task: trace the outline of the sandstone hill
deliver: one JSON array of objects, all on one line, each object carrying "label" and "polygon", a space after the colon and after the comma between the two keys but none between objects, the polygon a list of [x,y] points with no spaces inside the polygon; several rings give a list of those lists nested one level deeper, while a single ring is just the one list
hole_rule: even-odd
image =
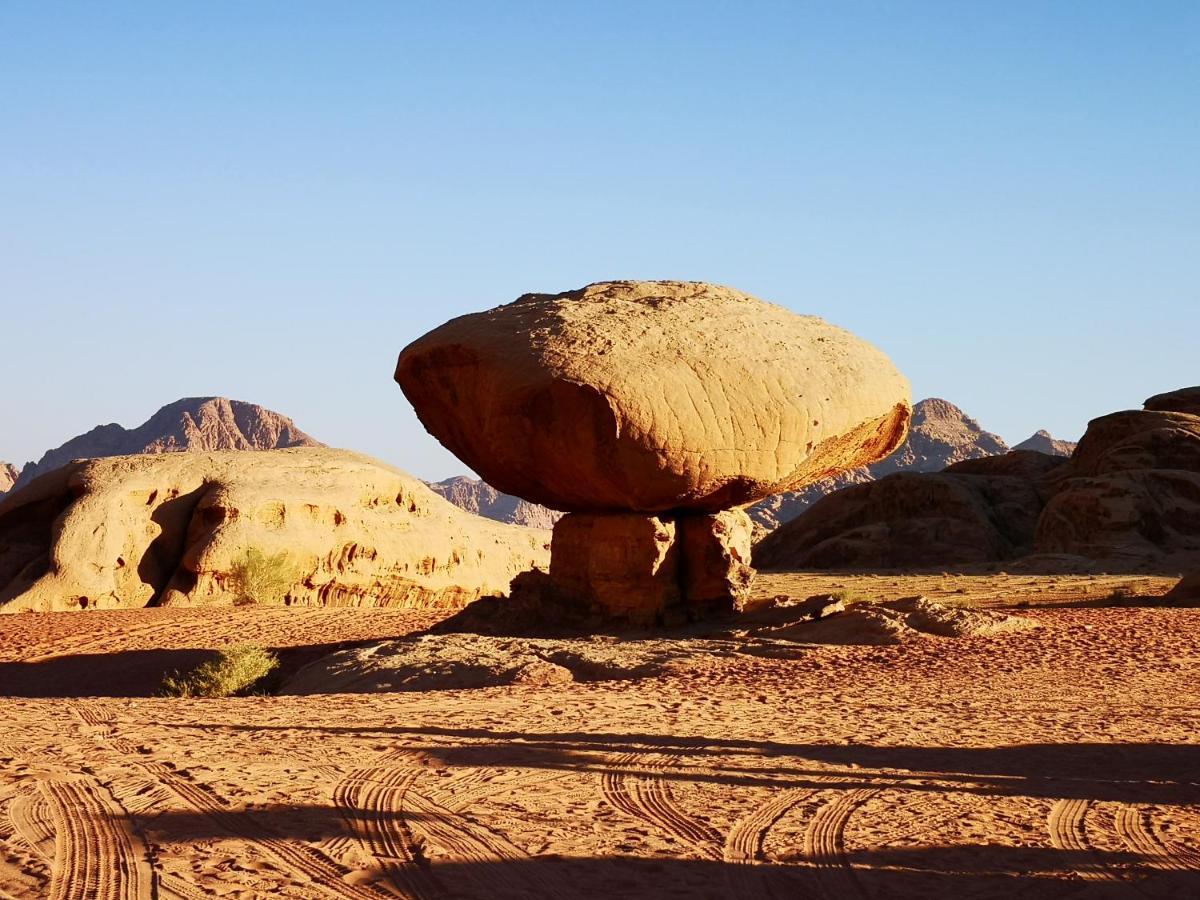
[{"label": "sandstone hill", "polygon": [[908,437],[894,453],[879,462],[818,481],[800,490],[772,496],[750,507],[748,511],[756,523],[770,530],[795,518],[824,496],[851,485],[867,483],[897,472],[936,472],[959,461],[1002,454],[1009,448],[1000,437],[982,429],[978,422],[949,401],[938,398],[929,398],[915,403]]},{"label": "sandstone hill", "polygon": [[0,460],[0,496],[12,489],[19,476],[20,470],[11,464]]},{"label": "sandstone hill", "polygon": [[417,480],[365,456],[323,447],[257,452],[199,452],[125,456],[72,462],[42,476],[0,502],[0,611],[59,610],[231,603],[230,575],[251,549],[268,556],[287,554],[288,604],[456,608],[483,595],[503,593],[516,573],[548,565],[549,532],[490,522],[457,509]]},{"label": "sandstone hill", "polygon": [[[759,565],[781,568],[911,568],[1013,561],[1032,568],[1102,567],[1112,571],[1179,570],[1200,561],[1200,420],[1195,403],[1200,391],[1192,389],[1164,394],[1146,401],[1157,408],[1117,412],[1092,421],[1069,459],[1030,451],[1013,451],[1003,456],[960,462],[934,474],[899,473],[871,484],[852,486],[813,505],[807,512],[764,538],[754,550]],[[1173,403],[1186,411],[1167,409]]]},{"label": "sandstone hill", "polygon": [[562,513],[498,491],[483,481],[465,476],[457,476],[438,482],[426,482],[430,488],[455,505],[467,511],[496,521],[536,528],[551,529]]},{"label": "sandstone hill", "polygon": [[1043,429],[1036,432],[1030,437],[1014,446],[1012,450],[1024,450],[1038,452],[1054,456],[1069,457],[1077,446],[1076,442],[1055,439],[1049,432]]},{"label": "sandstone hill", "polygon": [[254,404],[217,397],[181,399],[162,408],[141,425],[131,430],[116,424],[101,425],[47,452],[35,463],[31,462],[22,470],[15,486],[22,487],[37,477],[76,459],[187,451],[264,450],[294,447],[319,447],[323,445],[299,429],[290,418]]}]

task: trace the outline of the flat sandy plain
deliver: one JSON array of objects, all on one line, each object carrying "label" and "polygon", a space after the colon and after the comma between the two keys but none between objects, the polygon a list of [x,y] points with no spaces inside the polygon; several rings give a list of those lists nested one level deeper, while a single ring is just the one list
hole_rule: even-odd
[{"label": "flat sandy plain", "polygon": [[185,700],[154,697],[164,670],[193,665],[211,648],[242,640],[279,648],[289,670],[343,642],[396,637],[430,625],[437,614],[365,609],[230,608],[15,615],[0,622],[0,896],[69,898],[334,897],[778,897],[1200,897],[1200,610],[1087,605],[1117,589],[1149,597],[1164,592],[1171,579],[1033,576],[766,576],[759,592],[800,596],[839,588],[882,599],[917,594],[964,604],[1019,608],[1043,629],[964,639],[925,638],[894,646],[815,646],[785,660],[736,655],[701,660],[689,670],[635,680],[412,693]]}]

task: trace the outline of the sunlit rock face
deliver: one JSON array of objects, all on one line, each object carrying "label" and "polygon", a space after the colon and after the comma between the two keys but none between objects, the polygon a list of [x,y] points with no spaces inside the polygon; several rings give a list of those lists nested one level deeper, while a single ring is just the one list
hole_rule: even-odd
[{"label": "sunlit rock face", "polygon": [[[738,518],[692,522],[884,457],[903,442],[911,412],[909,384],[879,349],[816,317],[800,316],[730,288],[697,282],[605,282],[561,294],[526,294],[510,304],[453,320],[413,342],[400,353],[395,376],[428,431],[498,490],[570,514],[556,524],[551,576],[559,587],[629,621],[661,620],[669,609],[735,608],[748,591],[749,550]],[[697,567],[720,569],[723,587],[715,587]],[[619,554],[587,544],[608,539]],[[699,602],[688,604],[689,584]]]}]

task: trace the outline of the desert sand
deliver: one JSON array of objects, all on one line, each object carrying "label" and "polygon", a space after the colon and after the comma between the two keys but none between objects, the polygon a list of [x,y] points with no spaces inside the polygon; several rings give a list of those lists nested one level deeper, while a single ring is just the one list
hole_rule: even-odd
[{"label": "desert sand", "polygon": [[327,897],[1183,897],[1200,895],[1200,699],[1200,610],[1107,604],[1115,591],[1153,601],[1174,579],[1103,576],[847,576],[766,574],[755,585],[761,596],[841,590],[882,600],[919,592],[943,601],[1005,610],[1036,621],[1042,628],[964,639],[924,638],[889,646],[800,646],[782,659],[737,653],[700,656],[691,665],[637,678],[456,690],[192,700],[153,697],[164,670],[192,665],[211,648],[248,640],[279,649],[287,672],[348,643],[393,638],[426,628],[444,612],[329,608],[179,608],[22,614],[5,618],[0,650],[0,896],[72,898]]}]

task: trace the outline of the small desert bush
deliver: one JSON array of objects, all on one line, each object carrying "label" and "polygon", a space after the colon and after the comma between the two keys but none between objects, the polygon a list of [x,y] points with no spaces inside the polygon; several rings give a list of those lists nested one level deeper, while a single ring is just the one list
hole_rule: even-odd
[{"label": "small desert bush", "polygon": [[251,645],[238,645],[220,651],[218,657],[202,664],[185,675],[175,672],[163,679],[162,690],[166,696],[189,698],[208,698],[227,697],[246,693],[278,667],[279,662],[276,655],[260,647]]},{"label": "small desert bush", "polygon": [[224,584],[233,595],[235,605],[242,606],[260,603],[269,605],[282,603],[297,580],[296,568],[287,552],[270,555],[256,548],[248,548],[233,564]]}]

